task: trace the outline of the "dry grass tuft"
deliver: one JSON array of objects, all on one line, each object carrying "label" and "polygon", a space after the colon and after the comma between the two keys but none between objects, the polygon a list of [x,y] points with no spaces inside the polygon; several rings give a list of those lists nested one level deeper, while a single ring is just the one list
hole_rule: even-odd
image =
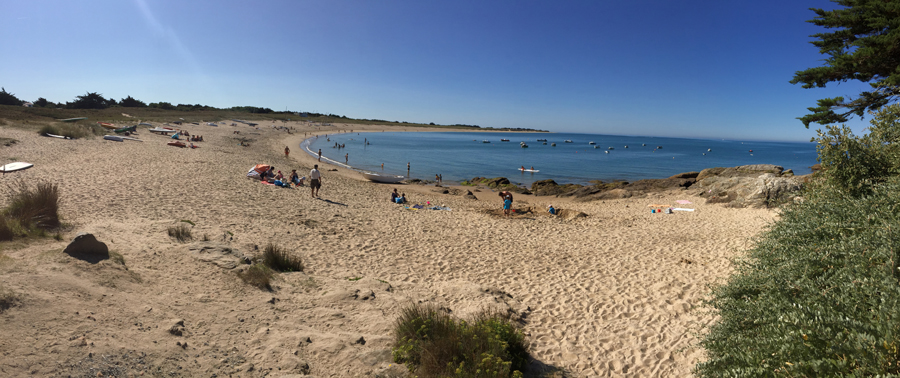
[{"label": "dry grass tuft", "polygon": [[272,290],[271,283],[274,273],[270,268],[263,264],[258,263],[251,266],[246,271],[239,273],[240,278],[246,283],[261,289],[270,291]]},{"label": "dry grass tuft", "polygon": [[167,230],[169,236],[174,238],[180,242],[185,242],[193,239],[190,228],[185,224],[177,224],[179,225],[169,226]]},{"label": "dry grass tuft", "polygon": [[20,302],[20,298],[15,293],[0,286],[0,313],[16,305]]},{"label": "dry grass tuft", "polygon": [[291,255],[285,250],[269,242],[264,249],[262,260],[265,265],[274,270],[280,272],[301,272],[304,268],[301,258]]}]

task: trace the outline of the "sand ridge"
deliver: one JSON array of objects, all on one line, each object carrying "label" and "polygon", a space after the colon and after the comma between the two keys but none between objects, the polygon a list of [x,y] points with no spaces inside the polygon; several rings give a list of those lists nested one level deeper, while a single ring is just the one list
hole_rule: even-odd
[{"label": "sand ridge", "polygon": [[[71,227],[63,241],[46,240],[2,245],[0,285],[21,295],[22,304],[0,313],[0,375],[67,375],[104,367],[186,376],[276,376],[307,373],[318,376],[353,377],[403,370],[391,363],[392,326],[401,308],[411,302],[433,302],[463,317],[489,306],[511,310],[524,317],[524,330],[532,344],[535,370],[559,369],[574,377],[612,376],[647,377],[687,376],[702,354],[690,332],[712,320],[711,315],[692,310],[707,291],[707,285],[728,275],[731,257],[737,256],[776,214],[768,210],[723,208],[682,192],[657,193],[640,198],[580,203],[554,198],[517,195],[514,207],[531,206],[542,210],[548,204],[584,212],[588,217],[566,220],[540,213],[508,219],[485,214],[502,206],[499,197],[484,187],[474,193],[478,200],[439,193],[435,186],[374,184],[341,167],[322,165],[323,185],[319,199],[310,198],[309,188],[283,189],[244,179],[247,170],[256,163],[268,163],[287,174],[293,168],[305,176],[316,160],[299,150],[305,133],[382,130],[385,126],[288,124],[293,134],[271,128],[272,122],[260,121],[259,131],[246,126],[181,126],[207,139],[195,150],[165,146],[167,138],[138,129],[143,143],[44,138],[35,132],[5,126],[3,135],[20,141],[0,150],[3,161],[28,161],[36,167],[0,179],[45,179],[59,184],[62,195],[61,214]],[[198,244],[222,244],[251,256],[270,241],[304,257],[306,272],[281,274],[273,292],[260,291],[241,282],[234,273],[199,259],[189,248]],[[80,231],[90,231],[124,257],[125,266],[108,262],[92,265],[60,253],[70,239]],[[453,211],[413,210],[388,202],[391,188],[403,190],[414,204],[427,201],[449,207]],[[672,203],[680,198],[692,201],[695,213],[651,214],[647,203]],[[165,229],[184,220],[193,222],[194,241],[183,245],[168,237]],[[181,319],[185,327],[181,337],[167,331]],[[250,147],[241,147],[236,137],[251,138]],[[284,145],[291,146],[290,158],[284,156]]]}]

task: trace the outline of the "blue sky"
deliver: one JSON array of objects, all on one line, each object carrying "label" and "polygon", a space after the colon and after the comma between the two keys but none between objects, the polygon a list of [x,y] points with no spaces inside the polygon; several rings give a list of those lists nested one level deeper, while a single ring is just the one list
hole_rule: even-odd
[{"label": "blue sky", "polygon": [[[808,36],[825,30],[805,22],[815,16],[808,8],[833,8],[826,0],[788,1],[687,1],[653,0],[611,1],[308,1],[42,0],[22,1],[0,0],[0,85],[24,100],[72,101],[76,96],[93,91],[119,100],[129,95],[146,102],[196,103],[218,107],[253,106],[337,114],[351,117],[445,124],[461,123],[495,127],[523,127],[565,132],[759,140],[808,140],[816,134],[797,120],[818,98],[857,95],[866,83],[833,84],[824,89],[804,89],[788,82],[796,71],[820,65],[822,58]],[[867,123],[856,121],[850,124],[859,133]]]}]

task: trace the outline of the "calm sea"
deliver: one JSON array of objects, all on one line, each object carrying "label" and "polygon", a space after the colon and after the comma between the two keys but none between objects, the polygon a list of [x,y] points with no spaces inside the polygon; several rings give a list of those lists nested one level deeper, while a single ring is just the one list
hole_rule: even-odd
[{"label": "calm sea", "polygon": [[[559,183],[587,184],[591,180],[611,181],[620,180],[632,181],[651,178],[665,178],[681,172],[696,171],[713,167],[729,167],[752,164],[776,164],[800,174],[811,173],[810,165],[816,164],[815,142],[769,142],[718,140],[555,133],[413,132],[371,132],[334,134],[304,141],[300,148],[308,152],[322,149],[323,161],[344,166],[346,153],[349,168],[429,180],[439,173],[447,183],[453,183],[477,177],[505,177],[516,183],[528,185],[535,181],[552,179]],[[522,166],[540,171],[535,173],[519,171]],[[344,144],[345,148],[334,148],[335,143]],[[524,142],[530,147],[521,149],[520,142]],[[547,139],[546,145],[536,139]]]}]

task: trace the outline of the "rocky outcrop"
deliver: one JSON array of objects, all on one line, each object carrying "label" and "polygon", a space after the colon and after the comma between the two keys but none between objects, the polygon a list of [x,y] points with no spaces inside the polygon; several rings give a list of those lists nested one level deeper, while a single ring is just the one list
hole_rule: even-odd
[{"label": "rocky outcrop", "polygon": [[765,164],[731,167],[720,167],[705,169],[699,172],[685,172],[663,179],[649,179],[632,182],[618,182],[606,183],[599,181],[587,186],[569,184],[561,186],[552,180],[544,180],[533,183],[532,190],[535,195],[544,196],[573,197],[579,201],[627,198],[648,193],[669,190],[697,190],[696,194],[707,198],[709,203],[722,203],[735,207],[771,207],[796,200],[807,176],[794,176],[793,171],[784,169],[780,166]]},{"label": "rocky outcrop", "polygon": [[730,207],[772,207],[798,200],[804,181],[803,177],[766,172],[758,175],[747,174],[735,176],[723,175],[710,175],[699,181],[694,189],[698,189],[696,194],[707,198],[707,203],[723,203]]},{"label": "rocky outcrop", "polygon": [[526,194],[533,194],[528,189],[511,183],[507,178],[503,177],[488,178],[482,177],[475,177],[469,181],[470,184],[477,185],[483,185],[498,190],[506,190],[512,192]]}]

